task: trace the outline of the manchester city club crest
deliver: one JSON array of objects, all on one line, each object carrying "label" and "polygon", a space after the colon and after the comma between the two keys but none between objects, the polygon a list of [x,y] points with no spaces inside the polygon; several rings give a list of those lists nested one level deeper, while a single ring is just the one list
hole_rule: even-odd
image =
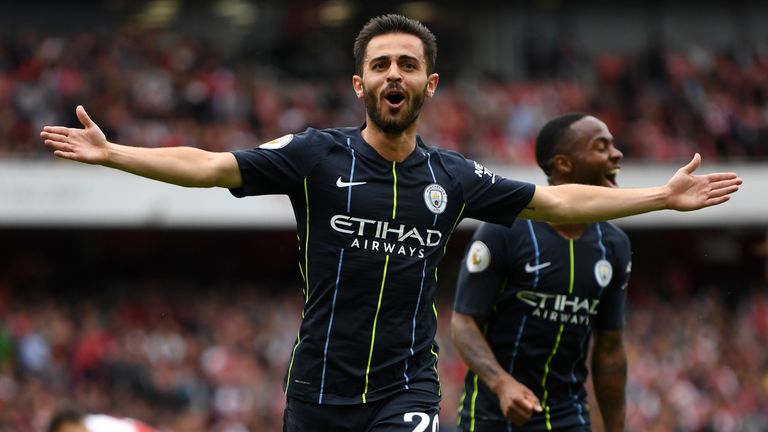
[{"label": "manchester city club crest", "polygon": [[435,214],[439,214],[443,213],[447,205],[448,199],[447,194],[444,188],[437,184],[431,184],[425,188],[424,195],[424,199],[428,209]]},{"label": "manchester city club crest", "polygon": [[595,265],[594,271],[596,279],[599,285],[603,288],[607,287],[610,282],[612,278],[613,271],[611,263],[607,260],[601,259]]}]

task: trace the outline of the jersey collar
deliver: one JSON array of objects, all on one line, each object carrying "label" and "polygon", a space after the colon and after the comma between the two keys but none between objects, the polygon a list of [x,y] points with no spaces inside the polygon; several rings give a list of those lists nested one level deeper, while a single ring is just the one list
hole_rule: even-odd
[{"label": "jersey collar", "polygon": [[[393,162],[382,157],[362,136],[362,130],[366,127],[366,123],[363,123],[360,127],[356,129],[354,133],[353,146],[355,150],[371,158],[382,161],[383,163],[390,164]],[[402,162],[398,163],[398,165],[405,166],[420,162],[424,159],[427,152],[427,148],[418,134],[416,137],[416,146],[410,155]]]}]

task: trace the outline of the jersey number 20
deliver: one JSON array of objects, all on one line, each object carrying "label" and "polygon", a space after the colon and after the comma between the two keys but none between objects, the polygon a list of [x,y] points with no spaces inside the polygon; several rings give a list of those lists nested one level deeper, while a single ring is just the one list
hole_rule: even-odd
[{"label": "jersey number 20", "polygon": [[[413,432],[425,432],[429,426],[430,422],[430,419],[428,414],[421,412],[410,412],[404,414],[404,422],[411,423],[417,421],[419,422],[413,430]],[[431,432],[439,432],[439,416],[437,413],[434,417],[432,424]],[[418,417],[418,420],[415,418]]]}]

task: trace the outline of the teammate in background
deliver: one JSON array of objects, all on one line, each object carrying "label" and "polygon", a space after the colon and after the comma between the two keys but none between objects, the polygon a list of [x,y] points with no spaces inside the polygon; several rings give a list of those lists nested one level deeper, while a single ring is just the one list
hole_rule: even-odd
[{"label": "teammate in background", "polygon": [[80,105],[75,111],[84,128],[44,127],[41,136],[57,157],[111,167],[153,179],[189,187],[224,187],[237,197],[282,193],[290,197],[297,223],[304,301],[301,326],[289,361],[284,384],[287,400],[283,423],[285,431],[340,430],[437,430],[440,393],[437,371],[438,349],[434,339],[437,321],[435,299],[437,269],[453,229],[465,217],[510,225],[516,217],[567,223],[608,219],[662,209],[692,210],[725,202],[742,181],[733,173],[692,176],[701,161],[698,155],[661,187],[621,190],[578,185],[543,187],[502,178],[458,154],[427,146],[417,134],[417,122],[423,102],[434,95],[440,78],[435,72],[436,40],[422,23],[395,14],[374,18],[364,26],[354,42],[355,73],[351,87],[367,108],[363,126],[319,130],[311,128],[295,135],[290,134],[253,149],[218,153],[192,148],[140,148],[110,143]]},{"label": "teammate in background", "polygon": [[131,419],[114,417],[102,414],[84,414],[80,411],[69,409],[65,409],[56,413],[50,421],[46,430],[48,432],[153,432],[154,429],[141,422]]},{"label": "teammate in background", "polygon": [[[585,384],[588,373],[586,362],[592,332],[595,328],[592,355],[592,379],[606,431],[623,431],[625,418],[625,391],[627,362],[622,339],[626,290],[631,269],[630,242],[626,234],[610,222],[583,224],[554,224],[517,219],[510,227],[483,223],[472,238],[460,272],[451,324],[453,342],[469,366],[458,421],[460,431],[508,431],[513,424],[515,431],[590,431],[590,421]],[[537,162],[547,176],[549,185],[576,183],[615,188],[622,154],[614,145],[611,133],[603,122],[585,114],[575,113],[559,117],[547,123],[539,133],[536,143]]]}]

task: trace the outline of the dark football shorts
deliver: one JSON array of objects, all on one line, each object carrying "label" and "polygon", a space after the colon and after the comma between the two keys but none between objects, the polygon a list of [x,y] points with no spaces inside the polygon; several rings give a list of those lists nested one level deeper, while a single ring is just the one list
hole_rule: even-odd
[{"label": "dark football shorts", "polygon": [[284,413],[283,432],[386,432],[439,432],[439,411],[440,397],[427,391],[414,389],[401,391],[384,399],[357,405],[321,405],[292,398],[288,398]]},{"label": "dark football shorts", "polygon": [[[521,431],[532,431],[547,430],[545,426],[537,427],[530,425],[530,424],[519,427],[510,426],[509,422],[488,420],[476,420],[474,426],[474,432],[498,432]],[[554,428],[553,430],[560,432],[591,432],[591,427],[588,423],[587,425],[581,425],[565,428]],[[471,429],[468,424],[462,422],[456,430],[458,432],[467,432]]]}]

